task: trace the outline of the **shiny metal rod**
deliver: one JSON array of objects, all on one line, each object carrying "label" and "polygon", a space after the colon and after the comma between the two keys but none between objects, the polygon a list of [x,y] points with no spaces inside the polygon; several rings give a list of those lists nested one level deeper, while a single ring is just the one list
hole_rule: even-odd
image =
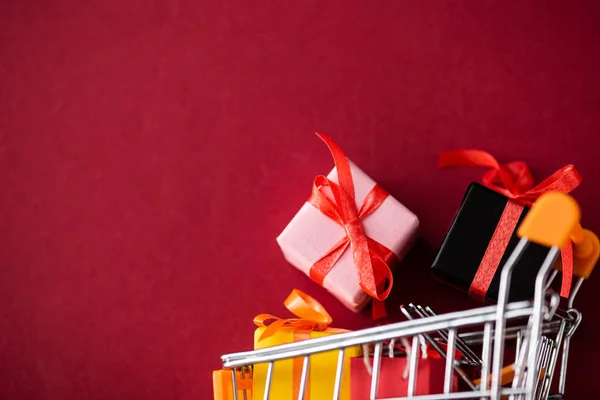
[{"label": "shiny metal rod", "polygon": [[[367,329],[281,345],[252,351],[229,354],[221,357],[224,367],[230,368],[310,355],[350,347],[401,337],[408,337],[442,329],[458,328],[472,326],[494,321],[496,317],[496,306],[488,306],[475,309],[445,314],[421,320],[406,321]],[[506,308],[505,315],[506,319],[519,318],[530,315],[533,309],[530,301],[510,303]]]},{"label": "shiny metal rod", "polygon": [[237,383],[236,369],[234,367],[231,371],[232,375],[233,397],[234,400],[238,400],[238,396]]},{"label": "shiny metal rod", "polygon": [[456,334],[456,329],[449,329],[448,338],[448,344],[446,362],[445,372],[444,391],[445,394],[451,393],[453,380],[452,378],[452,374],[454,363],[455,348]]},{"label": "shiny metal rod", "polygon": [[527,374],[526,387],[528,391],[527,396],[527,400],[533,400],[535,391],[537,384],[537,365],[535,365],[536,357],[539,346],[539,341],[541,336],[542,318],[543,312],[544,290],[546,278],[548,273],[554,264],[560,252],[559,247],[552,247],[549,252],[536,278],[535,286],[534,305],[531,330],[529,354],[527,364],[528,372]]},{"label": "shiny metal rod", "polygon": [[265,385],[265,390],[263,398],[265,400],[269,400],[273,373],[274,363],[272,360],[268,365],[267,371],[267,375]]},{"label": "shiny metal rod", "polygon": [[372,374],[370,392],[370,400],[375,400],[377,397],[380,370],[381,368],[382,344],[381,342],[376,343],[374,353]]},{"label": "shiny metal rod", "polygon": [[298,396],[298,400],[303,400],[305,396],[306,388],[308,379],[308,375],[310,359],[309,356],[305,356],[303,362],[303,364],[300,384]]},{"label": "shiny metal rod", "polygon": [[418,347],[419,345],[419,341],[418,336],[414,336],[412,342],[412,347],[410,355],[409,365],[409,377],[407,393],[409,397],[413,396],[416,388],[416,384],[418,376],[418,355],[419,351]]},{"label": "shiny metal rod", "polygon": [[501,400],[501,382],[500,372],[503,366],[504,338],[504,331],[506,323],[506,311],[508,303],[509,289],[513,270],[516,264],[527,247],[529,242],[526,238],[522,238],[515,249],[511,254],[505,265],[502,267],[501,278],[498,295],[497,309],[496,310],[497,314],[495,330],[494,347],[492,371],[491,400]]},{"label": "shiny metal rod", "polygon": [[343,370],[345,354],[345,348],[338,349],[338,358],[336,372],[335,382],[334,387],[333,400],[339,400],[341,391]]}]

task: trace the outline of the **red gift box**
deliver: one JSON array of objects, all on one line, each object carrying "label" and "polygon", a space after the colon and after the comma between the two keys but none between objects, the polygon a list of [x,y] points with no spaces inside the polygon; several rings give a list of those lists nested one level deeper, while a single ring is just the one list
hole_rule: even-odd
[{"label": "red gift box", "polygon": [[[382,357],[381,362],[380,374],[377,397],[386,398],[407,396],[408,380],[403,378],[404,372],[409,361],[406,357],[398,357],[392,358],[386,357]],[[437,357],[418,358],[418,360],[415,395],[422,395],[443,393],[445,372],[445,359]],[[364,400],[369,398],[371,381],[371,375],[365,366],[363,358],[353,358],[351,361],[351,400]],[[457,380],[454,374],[452,388],[453,392],[457,390]]]}]

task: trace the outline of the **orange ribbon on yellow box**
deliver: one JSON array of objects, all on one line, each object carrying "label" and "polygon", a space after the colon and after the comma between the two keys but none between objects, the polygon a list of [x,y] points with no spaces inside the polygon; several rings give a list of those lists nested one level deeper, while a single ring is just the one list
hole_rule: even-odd
[{"label": "orange ribbon on yellow box", "polygon": [[[297,317],[284,319],[268,314],[260,314],[255,317],[254,322],[257,327],[255,334],[254,348],[257,349],[347,332],[347,330],[329,327],[333,320],[322,305],[313,298],[300,290],[294,289],[284,302],[287,309]],[[306,399],[313,393],[313,400],[332,397],[338,351],[311,355],[310,362],[309,375],[307,380]],[[279,400],[294,399],[298,398],[303,361],[302,357],[290,360],[283,360],[275,362],[273,370],[273,378],[271,382],[271,397]],[[254,366],[253,392],[254,398],[262,398],[264,394],[267,371],[267,364],[259,364]],[[340,400],[349,399],[349,360],[346,360],[343,375]],[[361,351],[360,347],[347,349],[345,355],[346,359],[359,356]]]}]

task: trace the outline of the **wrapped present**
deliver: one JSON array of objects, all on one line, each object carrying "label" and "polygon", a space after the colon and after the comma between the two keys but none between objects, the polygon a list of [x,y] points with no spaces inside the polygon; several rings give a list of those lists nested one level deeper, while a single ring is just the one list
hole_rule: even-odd
[{"label": "wrapped present", "polygon": [[[286,300],[284,304],[298,318],[288,319],[281,319],[268,314],[262,314],[257,316],[254,321],[257,326],[254,339],[254,348],[259,349],[299,341],[337,334],[348,331],[330,327],[332,319],[324,308],[313,298],[298,290],[294,290]],[[315,400],[332,398],[333,394],[338,354],[338,350],[312,355],[310,361],[305,398]],[[272,379],[270,389],[270,398],[280,400],[294,400],[298,398],[303,362],[303,358],[287,360],[282,360],[274,362]],[[340,399],[348,400],[350,395],[349,379],[350,371],[350,358],[360,356],[361,352],[360,347],[347,348],[345,354],[345,365],[343,373]],[[255,399],[262,399],[264,395],[268,364],[258,364],[254,366],[253,383],[253,394]]]},{"label": "wrapped present", "polygon": [[[234,400],[233,392],[232,371],[228,369],[222,369],[220,370],[213,371],[213,388],[214,400]],[[252,379],[245,375],[243,376],[240,371],[236,371],[236,383],[238,391],[238,399],[252,400]]]},{"label": "wrapped present", "polygon": [[383,302],[393,286],[391,268],[404,255],[414,242],[419,222],[416,216],[377,184],[355,165],[348,160],[340,148],[329,137],[317,134],[328,146],[333,156],[335,167],[327,176],[315,177],[311,196],[279,236],[277,240],[286,259],[293,265],[329,291],[351,310],[359,312],[372,297],[374,301],[374,318],[385,316]]},{"label": "wrapped present", "polygon": [[[516,161],[502,166],[488,153],[472,150],[443,152],[440,161],[440,166],[481,166],[491,168],[484,176],[482,185],[473,183],[469,186],[458,211],[432,266],[433,276],[481,301],[497,302],[501,270],[498,266],[502,266],[520,241],[515,232],[529,210],[529,206],[542,194],[551,191],[569,192],[579,185],[581,177],[573,165],[565,166],[533,188],[533,179],[525,163]],[[526,249],[514,269],[509,296],[510,301],[529,299],[533,296],[535,278],[548,252],[548,248],[532,243]],[[572,245],[570,241],[562,253],[563,279],[561,295],[567,296],[571,286],[572,268]]]},{"label": "wrapped present", "polygon": [[[395,398],[408,396],[408,380],[407,369],[409,361],[408,357],[382,357],[381,362],[377,398]],[[418,359],[416,375],[416,385],[414,395],[441,394],[444,389],[445,367],[445,360],[436,354],[427,357]],[[361,400],[370,398],[371,372],[365,365],[363,358],[352,358],[351,363],[351,400]],[[452,392],[457,391],[457,377],[453,375]]]}]

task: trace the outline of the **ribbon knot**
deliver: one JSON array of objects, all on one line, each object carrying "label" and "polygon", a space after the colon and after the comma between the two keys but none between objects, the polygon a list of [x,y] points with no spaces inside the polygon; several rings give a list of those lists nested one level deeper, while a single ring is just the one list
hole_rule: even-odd
[{"label": "ribbon knot", "polygon": [[[320,259],[311,266],[309,275],[312,280],[322,285],[326,276],[348,247],[350,246],[360,285],[363,291],[373,299],[373,319],[383,318],[386,314],[383,302],[388,296],[393,284],[393,278],[388,263],[397,261],[396,255],[389,249],[380,243],[366,236],[362,224],[362,220],[378,208],[389,195],[386,191],[378,185],[374,186],[365,198],[359,210],[356,204],[354,185],[349,162],[343,152],[332,139],[324,135],[317,133],[318,137],[326,143],[333,157],[338,177],[338,184],[322,175],[315,178],[311,195],[307,202],[344,228],[346,235],[338,242]],[[385,282],[389,283],[386,290]]]},{"label": "ribbon knot", "polygon": [[346,233],[349,238],[352,238],[360,235],[364,235],[364,231],[360,220],[359,219],[355,219],[355,220],[348,222],[343,225],[345,229]]},{"label": "ribbon knot", "polygon": [[[494,275],[501,257],[494,253],[499,249],[504,252],[520,215],[522,211],[522,206],[531,206],[542,194],[552,191],[558,191],[564,193],[569,193],[581,183],[582,179],[578,171],[570,164],[558,170],[534,187],[534,180],[529,168],[523,161],[515,161],[501,165],[492,155],[484,151],[476,150],[453,150],[440,153],[439,167],[473,166],[491,168],[483,176],[482,181],[483,185],[509,198],[509,202],[502,217],[497,230],[492,238],[484,259],[489,255],[487,261],[483,260],[477,275],[474,280],[474,285],[480,274],[484,282],[476,288],[471,288],[480,297],[485,294]],[[568,297],[572,280],[573,266],[572,241],[569,241],[567,245],[561,252],[563,268],[563,277],[561,289],[561,297]],[[503,237],[504,246],[490,246],[496,237]],[[509,227],[510,232],[504,232],[505,228]],[[506,217],[506,222],[501,220]],[[488,262],[493,258],[494,262]]]},{"label": "ribbon knot", "polygon": [[493,185],[499,187],[503,187],[513,195],[517,196],[526,192],[532,188],[534,184],[534,180],[529,168],[523,161],[515,161],[506,164],[495,166],[484,174],[483,181],[488,182],[489,185]]}]

